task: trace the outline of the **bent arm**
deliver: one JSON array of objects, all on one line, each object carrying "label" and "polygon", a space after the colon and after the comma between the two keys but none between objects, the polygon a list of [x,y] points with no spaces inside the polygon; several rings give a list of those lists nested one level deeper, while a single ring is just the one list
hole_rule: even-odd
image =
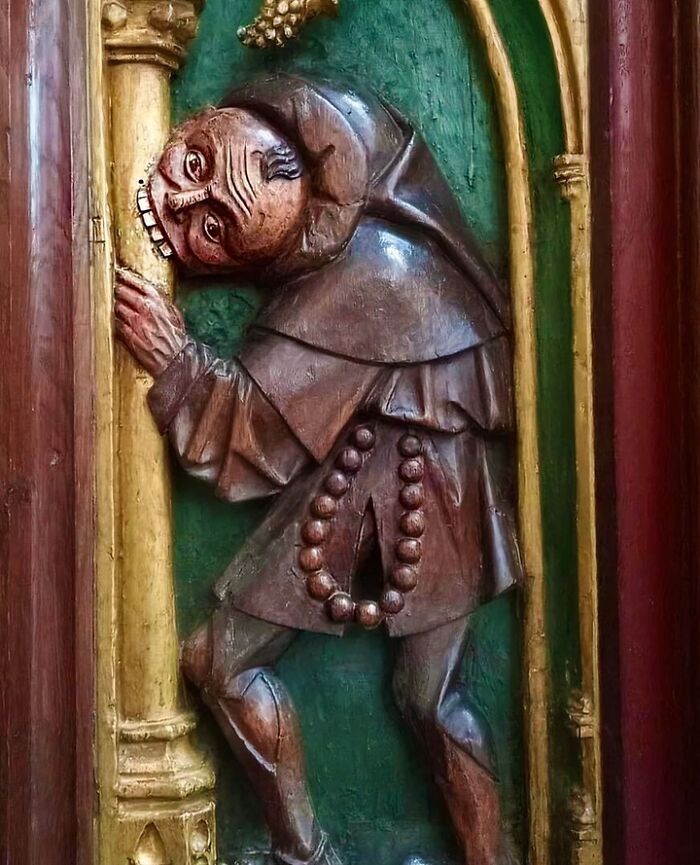
[{"label": "bent arm", "polygon": [[182,465],[189,473],[214,485],[219,496],[230,502],[272,495],[282,489],[308,462],[309,456],[278,413],[265,398],[243,367],[235,360],[224,361],[215,357],[209,348],[188,338],[183,348],[157,379],[148,396],[149,406],[161,432],[166,433]]}]

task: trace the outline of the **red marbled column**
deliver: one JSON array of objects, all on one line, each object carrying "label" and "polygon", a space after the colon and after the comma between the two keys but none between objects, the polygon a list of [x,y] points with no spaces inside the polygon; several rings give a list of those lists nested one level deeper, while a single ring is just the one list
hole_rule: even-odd
[{"label": "red marbled column", "polygon": [[0,0],[0,395],[0,856],[2,863],[73,865],[90,861],[92,798],[92,639],[91,394],[89,308],[87,269],[87,171],[84,157],[87,134],[85,127],[84,4],[70,0]]},{"label": "red marbled column", "polygon": [[685,118],[679,109],[677,17],[681,0],[605,0],[591,3],[593,198],[594,227],[593,272],[595,319],[601,609],[606,861],[614,865],[688,865],[695,860],[688,844],[694,817],[689,807],[689,790],[695,782],[691,766],[693,693],[688,664],[696,622],[690,617],[694,577],[687,555],[686,527],[688,466],[684,429],[687,394],[682,393],[680,227],[683,169],[678,153]]}]

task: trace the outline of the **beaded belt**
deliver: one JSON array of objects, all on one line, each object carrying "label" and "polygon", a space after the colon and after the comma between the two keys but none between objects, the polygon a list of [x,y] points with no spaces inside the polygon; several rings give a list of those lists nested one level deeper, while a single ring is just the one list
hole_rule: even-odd
[{"label": "beaded belt", "polygon": [[299,565],[306,575],[306,589],[311,598],[325,605],[326,614],[333,622],[344,623],[352,621],[367,629],[376,628],[388,616],[395,615],[403,609],[405,601],[404,595],[416,588],[422,551],[420,539],[425,529],[425,521],[422,509],[424,494],[422,482],[424,473],[423,444],[414,434],[403,434],[397,445],[402,460],[399,465],[398,472],[401,483],[399,498],[404,510],[399,519],[399,535],[395,545],[395,562],[388,581],[384,585],[379,602],[369,599],[354,601],[350,594],[341,590],[335,578],[326,568],[323,547],[332,532],[332,525],[340,503],[349,490],[353,479],[374,447],[375,435],[370,426],[361,425],[351,433],[351,443],[342,449],[336,458],[335,467],[324,480],[323,491],[318,493],[311,502],[309,518],[303,523],[301,530],[303,545],[299,553]]}]

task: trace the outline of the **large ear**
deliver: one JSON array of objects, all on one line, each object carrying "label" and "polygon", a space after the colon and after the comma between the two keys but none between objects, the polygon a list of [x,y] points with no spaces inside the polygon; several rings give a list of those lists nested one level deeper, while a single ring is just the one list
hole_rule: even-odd
[{"label": "large ear", "polygon": [[280,144],[270,148],[264,155],[264,175],[268,181],[278,178],[293,180],[303,176],[304,168],[301,158],[296,150],[287,144]]}]

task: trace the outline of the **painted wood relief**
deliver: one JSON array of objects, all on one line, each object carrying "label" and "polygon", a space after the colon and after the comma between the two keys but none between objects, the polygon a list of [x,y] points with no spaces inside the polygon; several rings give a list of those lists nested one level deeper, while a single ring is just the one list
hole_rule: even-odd
[{"label": "painted wood relief", "polygon": [[[142,219],[159,252],[193,274],[249,275],[264,285],[264,303],[235,358],[225,360],[187,335],[181,315],[150,282],[120,269],[115,311],[118,334],[139,363],[155,378],[148,405],[186,470],[230,502],[275,497],[269,511],[213,589],[221,605],[182,645],[183,672],[199,690],[261,799],[276,858],[282,861],[339,862],[316,817],[307,787],[297,711],[274,667],[301,632],[344,635],[353,624],[369,631],[381,626],[397,640],[392,688],[404,721],[423,744],[467,861],[479,865],[514,862],[502,824],[490,733],[462,670],[471,613],[523,581],[515,524],[513,477],[502,462],[514,464],[508,295],[471,240],[451,192],[419,134],[390,104],[325,81],[280,74],[252,81],[177,129],[137,199]],[[381,562],[378,584],[362,578],[372,557]],[[347,750],[348,739],[335,735],[335,745]]]},{"label": "painted wood relief", "polygon": [[[274,862],[498,864],[599,861],[597,754],[580,743],[597,737],[594,646],[577,576],[587,537],[574,449],[586,448],[587,429],[575,411],[574,327],[580,344],[588,321],[571,298],[572,277],[586,290],[585,251],[577,257],[571,221],[585,222],[585,166],[562,109],[556,35],[570,32],[537,2],[343,3],[337,19],[305,20],[326,8],[281,9],[211,0],[201,3],[105,3],[101,16],[109,68],[114,234],[115,311],[120,399],[120,638],[109,648],[121,671],[103,693],[120,707],[112,733],[121,744],[113,771],[120,791],[117,824],[105,829],[105,851],[124,850],[133,861],[214,862]],[[129,142],[135,107],[146,119],[144,134]],[[177,673],[177,642],[191,693],[184,697]],[[142,534],[147,510],[166,531]],[[137,572],[147,561],[159,577],[144,585]],[[176,461],[169,470],[160,433],[168,439]],[[212,767],[216,772],[216,821],[212,806]],[[169,86],[176,129],[168,130]],[[177,803],[159,812],[156,799]],[[167,529],[173,507],[173,548]]]}]

